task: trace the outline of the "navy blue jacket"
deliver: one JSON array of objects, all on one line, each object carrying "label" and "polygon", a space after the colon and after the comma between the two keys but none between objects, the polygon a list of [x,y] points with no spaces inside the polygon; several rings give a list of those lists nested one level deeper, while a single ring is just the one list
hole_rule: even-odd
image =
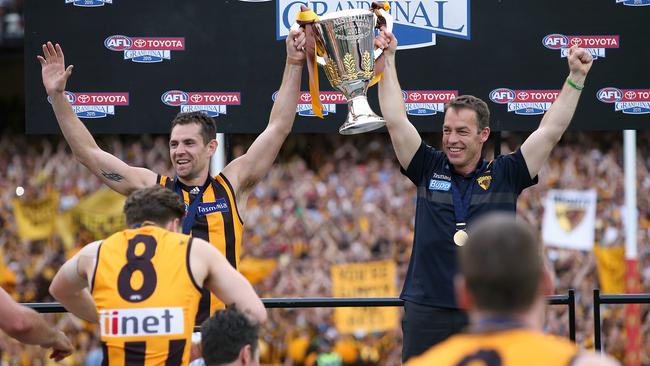
[{"label": "navy blue jacket", "polygon": [[537,177],[531,179],[524,157],[519,149],[513,153],[500,156],[490,162],[480,160],[474,172],[465,177],[455,173],[445,153],[427,145],[423,142],[414,156],[406,171],[402,171],[417,187],[417,194],[414,241],[408,269],[403,289],[400,298],[423,305],[446,308],[457,308],[454,292],[453,280],[457,270],[456,246],[453,239],[456,229],[456,219],[451,191],[452,179],[459,185],[461,193],[471,188],[471,198],[466,221],[468,227],[482,215],[489,212],[502,211],[516,213],[516,201],[522,190],[537,183]]}]

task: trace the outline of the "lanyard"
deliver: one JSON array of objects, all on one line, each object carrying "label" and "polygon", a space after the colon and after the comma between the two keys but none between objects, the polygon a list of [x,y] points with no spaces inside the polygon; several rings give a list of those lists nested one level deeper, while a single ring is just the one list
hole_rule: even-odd
[{"label": "lanyard", "polygon": [[[455,217],[458,230],[459,229],[464,229],[465,227],[466,219],[468,215],[469,207],[471,202],[472,192],[474,184],[472,175],[472,178],[468,184],[469,184],[465,191],[461,196],[460,186],[457,184],[456,179],[452,179],[451,186],[451,190],[454,209]],[[459,224],[462,224],[462,227],[458,227]]]},{"label": "lanyard", "polygon": [[[192,200],[190,197],[190,204],[186,211],[186,215],[183,219],[182,230],[183,234],[190,234],[193,225],[195,220],[197,209],[202,199],[203,194],[208,186],[212,180],[210,176],[208,177],[198,193]],[[174,185],[176,193],[180,195],[183,199],[183,192],[181,187],[178,181],[177,175],[174,180]]]},{"label": "lanyard", "polygon": [[451,186],[451,191],[457,230],[464,230],[466,226],[466,220],[468,215],[474,184],[474,178],[478,175],[479,171],[484,171],[484,162],[481,162],[481,167],[473,172],[470,176],[469,187],[468,185],[463,195],[456,179],[452,175]]}]

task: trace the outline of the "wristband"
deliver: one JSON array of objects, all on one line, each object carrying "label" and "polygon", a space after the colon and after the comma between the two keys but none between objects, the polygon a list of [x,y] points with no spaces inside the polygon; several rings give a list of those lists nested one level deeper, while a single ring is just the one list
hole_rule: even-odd
[{"label": "wristband", "polygon": [[286,62],[287,64],[296,65],[303,65],[304,63],[304,61],[299,61],[294,59],[288,58],[287,57]]},{"label": "wristband", "polygon": [[579,91],[581,91],[584,89],[584,85],[579,85],[571,80],[568,76],[565,82],[573,88]]}]

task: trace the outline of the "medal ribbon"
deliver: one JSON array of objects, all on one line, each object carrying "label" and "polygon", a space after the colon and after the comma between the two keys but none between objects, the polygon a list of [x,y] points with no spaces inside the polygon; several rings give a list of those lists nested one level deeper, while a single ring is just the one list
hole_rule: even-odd
[{"label": "medal ribbon", "polygon": [[[455,216],[458,230],[458,224],[465,223],[468,213],[471,200],[472,192],[474,184],[474,179],[473,175],[471,181],[470,179],[469,185],[466,189],[465,194],[461,195],[460,188],[455,179],[452,179],[451,184],[451,190],[454,209]],[[459,229],[465,229],[463,227]]]},{"label": "medal ribbon", "polygon": [[[212,179],[209,175],[201,189],[194,199],[190,199],[190,204],[187,210],[186,215],[183,219],[182,224],[182,230],[183,234],[190,234],[192,227],[194,223],[198,206],[202,200],[203,194],[212,180]],[[175,177],[174,182],[175,191],[183,198],[183,192],[181,187],[178,181],[178,177]]]}]

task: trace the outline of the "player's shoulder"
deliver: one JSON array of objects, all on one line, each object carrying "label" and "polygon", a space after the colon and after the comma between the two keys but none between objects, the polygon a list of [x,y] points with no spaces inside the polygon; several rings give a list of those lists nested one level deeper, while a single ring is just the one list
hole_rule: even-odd
[{"label": "player's shoulder", "polygon": [[196,242],[199,238],[194,238],[189,235],[178,232],[172,231],[162,228],[157,228],[158,232],[158,236],[166,242],[173,243],[178,243],[187,244],[191,242]]},{"label": "player's shoulder", "polygon": [[173,183],[174,179],[173,177],[168,176],[156,173],[156,179],[155,183],[158,185],[165,186],[165,187],[169,185],[171,183]]},{"label": "player's shoulder", "polygon": [[99,246],[102,244],[103,240],[97,240],[87,244],[80,250],[80,254],[83,255],[88,255],[90,254],[95,255]]}]

